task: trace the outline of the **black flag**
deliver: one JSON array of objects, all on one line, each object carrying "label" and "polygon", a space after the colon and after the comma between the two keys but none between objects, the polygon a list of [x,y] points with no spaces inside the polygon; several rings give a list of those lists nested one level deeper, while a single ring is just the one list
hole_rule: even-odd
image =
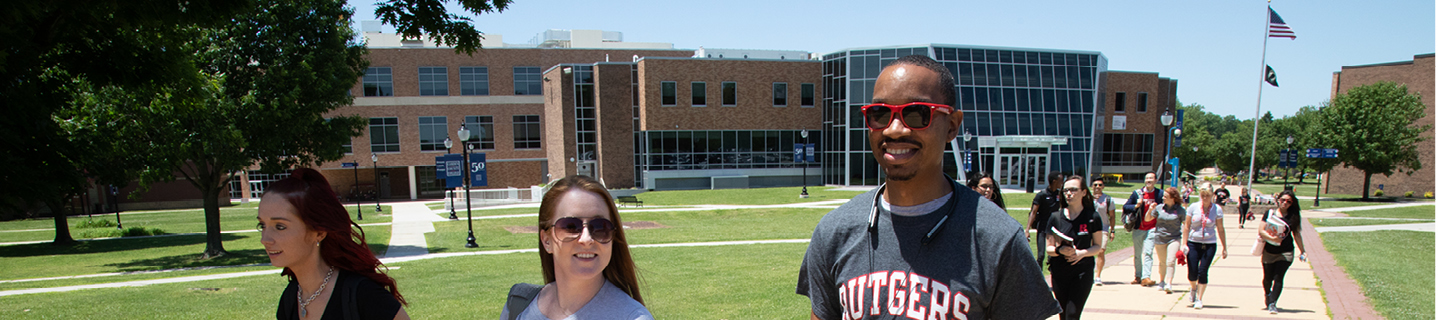
[{"label": "black flag", "polygon": [[1266,65],[1265,81],[1274,86],[1279,87],[1277,80],[1276,72],[1269,66]]}]

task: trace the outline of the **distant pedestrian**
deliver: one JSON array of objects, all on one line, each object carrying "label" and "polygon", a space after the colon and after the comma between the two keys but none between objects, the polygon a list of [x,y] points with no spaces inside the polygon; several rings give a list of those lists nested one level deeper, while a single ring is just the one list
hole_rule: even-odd
[{"label": "distant pedestrian", "polygon": [[[1300,260],[1307,261],[1305,256],[1306,251],[1301,233],[1301,210],[1293,192],[1285,190],[1279,193],[1277,197],[1278,208],[1266,211],[1262,219],[1260,235],[1265,241],[1264,251],[1261,256],[1264,273],[1263,282],[1267,308],[1270,314],[1277,314],[1276,303],[1282,291],[1284,278],[1286,272],[1293,262],[1295,254],[1294,248],[1297,244],[1297,255]],[[1285,224],[1286,228],[1279,228],[1267,222],[1275,216]]]},{"label": "distant pedestrian", "polygon": [[1097,215],[1101,218],[1103,226],[1102,229],[1106,235],[1098,254],[1094,256],[1095,260],[1094,279],[1094,285],[1099,286],[1103,286],[1101,276],[1105,263],[1105,256],[1107,248],[1114,238],[1114,224],[1117,220],[1115,215],[1116,205],[1111,197],[1103,192],[1105,185],[1105,181],[1101,179],[1097,179],[1092,182],[1094,204]]},{"label": "distant pedestrian", "polygon": [[1227,188],[1227,184],[1220,184],[1219,188],[1214,190],[1215,196],[1215,203],[1221,208],[1225,206],[1229,203],[1230,198],[1230,192]]},{"label": "distant pedestrian", "polygon": [[505,306],[501,312],[501,319],[602,319],[653,320],[652,316],[644,305],[622,223],[613,199],[604,186],[592,178],[580,175],[561,178],[542,197],[538,217],[538,244],[543,278],[546,284],[541,286],[523,283],[512,286]]},{"label": "distant pedestrian", "polygon": [[1156,227],[1156,221],[1149,209],[1154,207],[1163,196],[1163,191],[1155,187],[1156,179],[1155,173],[1150,172],[1145,175],[1144,186],[1134,191],[1124,205],[1124,218],[1125,228],[1130,231],[1134,253],[1135,279],[1129,284],[1138,284],[1144,286],[1149,286],[1157,283],[1151,279],[1151,270],[1153,262],[1153,244],[1149,236],[1150,231]]},{"label": "distant pedestrian", "polygon": [[995,183],[995,181],[988,172],[980,172],[969,178],[967,186],[985,198],[993,202],[1001,208],[1006,210],[1006,205],[1000,189]]},{"label": "distant pedestrian", "polygon": [[1156,228],[1150,232],[1150,237],[1154,247],[1154,256],[1158,264],[1158,289],[1172,294],[1171,286],[1175,272],[1176,253],[1183,244],[1180,240],[1183,222],[1186,217],[1186,209],[1179,200],[1177,188],[1169,187],[1164,191],[1163,204],[1154,209],[1156,221]]},{"label": "distant pedestrian", "polygon": [[399,292],[394,279],[378,271],[380,260],[368,249],[363,231],[350,217],[324,177],[315,169],[303,168],[292,171],[290,177],[271,183],[263,195],[258,209],[257,226],[261,233],[260,240],[273,266],[283,268],[282,274],[290,280],[280,297],[276,319],[410,319],[403,307],[405,300]]},{"label": "distant pedestrian", "polygon": [[[1059,210],[1063,205],[1060,199],[1061,195],[1060,189],[1062,185],[1064,176],[1062,173],[1056,171],[1048,173],[1048,184],[1047,188],[1034,195],[1028,219],[1028,227],[1036,233],[1034,234],[1036,243],[1042,244],[1045,240],[1045,235],[1048,231],[1047,224],[1051,215]],[[1042,246],[1036,246],[1036,250],[1035,254],[1038,264],[1042,266],[1047,255],[1043,250]]]},{"label": "distant pedestrian", "polygon": [[1063,184],[1061,198],[1063,205],[1062,209],[1051,216],[1049,221],[1050,231],[1046,236],[1046,254],[1052,256],[1049,265],[1053,293],[1063,310],[1060,314],[1060,320],[1079,320],[1087,299],[1091,292],[1093,284],[1094,256],[1101,255],[1103,243],[1107,238],[1102,222],[1095,210],[1094,201],[1081,176],[1074,175],[1068,178]]},{"label": "distant pedestrian", "polygon": [[1250,211],[1250,203],[1252,198],[1248,188],[1244,187],[1240,187],[1241,192],[1240,193],[1238,210],[1239,210],[1240,224],[1240,228],[1243,229],[1246,222],[1252,214]]},{"label": "distant pedestrian", "polygon": [[1217,256],[1226,259],[1227,255],[1225,231],[1223,227],[1223,213],[1221,208],[1214,202],[1215,196],[1213,192],[1206,188],[1200,188],[1200,202],[1188,208],[1187,216],[1183,225],[1183,241],[1187,246],[1179,248],[1186,254],[1188,263],[1188,278],[1192,288],[1190,294],[1194,309],[1203,309],[1202,301],[1208,280],[1209,269],[1217,252]]}]

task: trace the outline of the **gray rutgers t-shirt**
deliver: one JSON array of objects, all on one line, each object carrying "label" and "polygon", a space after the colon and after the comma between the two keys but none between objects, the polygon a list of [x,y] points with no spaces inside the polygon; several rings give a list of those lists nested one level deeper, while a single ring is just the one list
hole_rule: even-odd
[{"label": "gray rutgers t-shirt", "polygon": [[[899,216],[873,206],[879,188],[862,194],[823,217],[814,232],[801,267],[796,292],[810,297],[812,312],[822,319],[1044,319],[1060,311],[1027,244],[1022,226],[996,205],[967,188],[953,183],[954,195],[949,202],[934,212],[916,217]],[[951,210],[944,227],[925,245],[921,239]],[[878,210],[877,232],[869,233],[870,210]]]}]

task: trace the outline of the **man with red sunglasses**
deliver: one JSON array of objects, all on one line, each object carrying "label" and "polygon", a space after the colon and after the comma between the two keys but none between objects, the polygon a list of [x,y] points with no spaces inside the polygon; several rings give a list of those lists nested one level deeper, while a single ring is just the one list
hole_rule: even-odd
[{"label": "man with red sunglasses", "polygon": [[993,202],[979,201],[980,195],[959,185],[943,171],[945,145],[959,134],[962,112],[955,109],[954,77],[943,65],[925,56],[905,56],[893,62],[881,72],[875,84],[872,104],[862,107],[872,153],[882,170],[887,183],[854,199],[825,215],[817,225],[801,266],[796,293],[810,297],[812,319],[1044,319],[1060,311],[1033,255],[1028,250],[1027,237],[1021,225]]}]

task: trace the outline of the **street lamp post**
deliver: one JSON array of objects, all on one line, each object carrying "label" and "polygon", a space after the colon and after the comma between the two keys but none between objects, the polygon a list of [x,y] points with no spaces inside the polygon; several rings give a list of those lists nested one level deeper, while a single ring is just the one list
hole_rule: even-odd
[{"label": "street lamp post", "polygon": [[[449,219],[453,220],[457,219],[454,202],[454,190],[449,190],[450,206],[450,215]],[[450,138],[446,137],[444,141],[444,145],[447,152],[452,148],[453,142]],[[447,171],[454,169],[446,167]]]},{"label": "street lamp post", "polygon": [[[1285,190],[1291,190],[1291,187],[1289,185],[1289,177],[1293,168],[1295,164],[1293,163],[1288,163],[1285,174],[1285,183],[1284,181]],[[1288,151],[1285,155],[1285,157],[1293,157],[1291,155],[1294,151],[1291,146],[1295,138],[1291,135],[1286,138],[1286,140]],[[1280,163],[1284,163],[1288,162],[1288,159],[1280,159]]]},{"label": "street lamp post", "polygon": [[351,163],[353,165],[354,179],[354,183],[352,196],[356,202],[356,212],[360,219],[358,220],[362,220],[362,210],[361,205],[362,199],[360,189],[358,189],[359,182],[358,181],[358,161],[356,160]]},{"label": "street lamp post", "polygon": [[966,128],[963,134],[964,145],[963,146],[963,151],[964,157],[962,158],[963,162],[958,164],[960,171],[964,172],[963,174],[967,181],[967,172],[970,171],[965,164],[970,164],[972,163],[969,146],[968,145],[971,140],[972,140],[973,136]]},{"label": "street lamp post", "polygon": [[[377,165],[377,158],[378,160],[376,153],[371,155],[372,162],[375,172],[376,177],[375,182],[376,194],[375,192],[376,200],[376,207],[375,212],[378,213],[382,212],[382,209],[380,205],[381,188],[379,179],[380,175],[379,173],[379,169]],[[358,220],[362,220],[362,217]]]},{"label": "street lamp post", "polygon": [[[1174,116],[1166,110],[1165,113],[1159,117],[1162,125],[1163,125],[1168,136],[1167,139],[1164,161],[1160,166],[1160,169],[1167,165],[1171,155],[1173,136],[1181,134],[1181,128],[1167,128],[1172,125],[1174,120]],[[1170,176],[1165,179],[1164,185],[1168,184],[1167,180],[1177,178]]]},{"label": "street lamp post", "polygon": [[802,166],[803,186],[801,190],[800,198],[807,198],[810,196],[807,192],[807,171],[808,163],[807,157],[808,147],[807,145],[809,141],[808,138],[809,135],[807,129],[803,129],[805,130],[801,130],[801,136],[804,140],[804,146],[800,156],[802,161]]},{"label": "street lamp post", "polygon": [[470,170],[472,170],[469,163],[468,155],[473,146],[469,143],[470,137],[470,131],[462,125],[457,134],[462,142],[462,151],[465,170],[464,179],[464,188],[466,192],[466,206],[468,229],[467,243],[465,245],[466,248],[477,248],[478,246],[475,241],[472,222],[472,200],[470,197],[470,188],[472,181],[470,181]]}]

